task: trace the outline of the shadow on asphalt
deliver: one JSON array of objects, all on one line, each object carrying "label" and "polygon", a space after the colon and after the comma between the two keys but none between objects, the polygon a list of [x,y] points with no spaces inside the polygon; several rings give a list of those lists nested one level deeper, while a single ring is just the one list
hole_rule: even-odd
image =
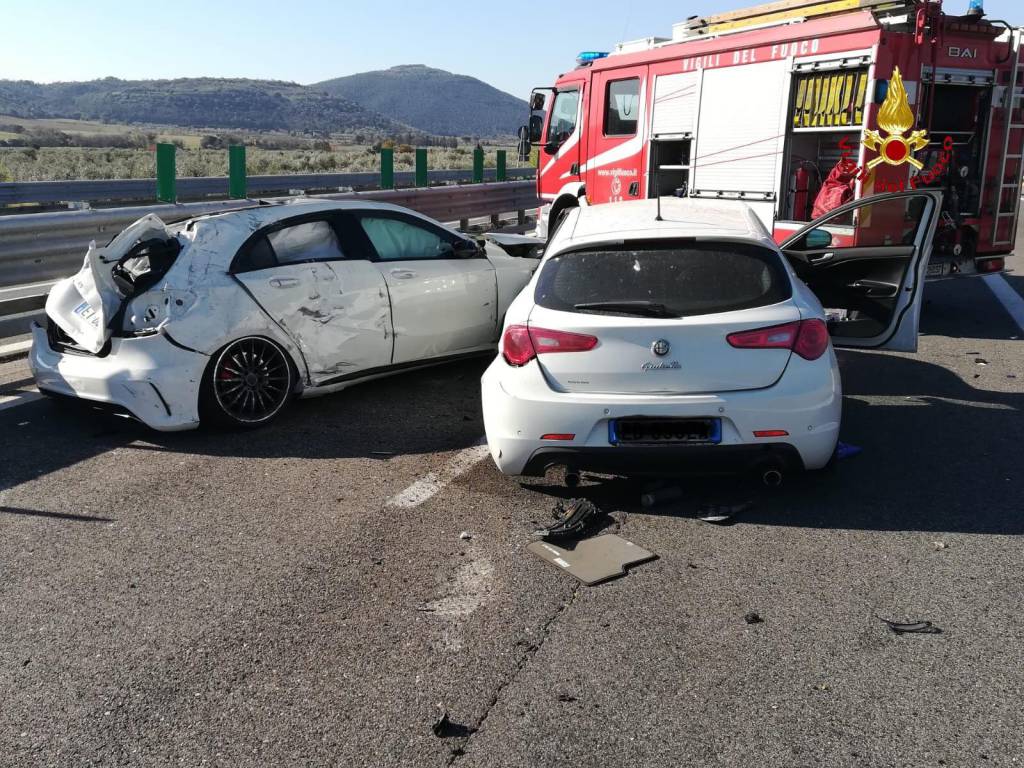
[{"label": "shadow on asphalt", "polygon": [[156,451],[215,457],[288,458],[367,458],[386,461],[392,455],[430,454],[473,446],[484,433],[480,407],[479,380],[490,361],[487,357],[425,369],[355,386],[336,394],[293,402],[271,426],[254,430],[229,430],[208,428],[176,433],[160,433],[132,420],[78,401],[55,401],[48,398],[0,413],[0,434],[13,437],[0,456],[0,491],[49,474],[131,443],[133,451]]},{"label": "shadow on asphalt", "polygon": [[70,513],[60,513],[47,511],[4,506],[0,506],[0,514],[37,517],[79,522],[114,522],[114,519],[105,517],[81,515]]},{"label": "shadow on asphalt", "polygon": [[[970,277],[927,283],[919,330],[922,335],[943,336],[950,338],[1003,340],[1019,338],[1020,330],[995,299],[988,287],[978,278]],[[1007,274],[1006,279],[1024,296],[1024,277],[1013,277]]]},{"label": "shadow on asphalt", "polygon": [[1019,491],[1023,471],[1019,459],[1019,435],[1024,434],[1024,394],[986,391],[974,388],[944,368],[914,359],[883,354],[841,352],[845,396],[842,439],[863,449],[860,455],[838,462],[833,469],[787,476],[781,489],[769,489],[751,477],[682,478],[683,498],[648,510],[638,502],[646,481],[584,475],[584,484],[573,490],[557,483],[557,470],[552,481],[526,481],[522,487],[559,499],[583,496],[607,512],[694,516],[699,505],[707,503],[729,505],[753,501],[755,507],[740,514],[735,522],[818,528],[1006,534],[1024,534]]}]

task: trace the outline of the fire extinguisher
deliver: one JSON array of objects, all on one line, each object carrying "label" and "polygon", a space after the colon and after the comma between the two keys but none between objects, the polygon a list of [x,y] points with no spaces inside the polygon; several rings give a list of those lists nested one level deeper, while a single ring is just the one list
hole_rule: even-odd
[{"label": "fire extinguisher", "polygon": [[792,207],[794,221],[809,221],[811,217],[812,204],[817,194],[819,185],[818,181],[819,175],[817,168],[814,164],[808,161],[803,161],[798,164],[793,173],[791,181]]}]

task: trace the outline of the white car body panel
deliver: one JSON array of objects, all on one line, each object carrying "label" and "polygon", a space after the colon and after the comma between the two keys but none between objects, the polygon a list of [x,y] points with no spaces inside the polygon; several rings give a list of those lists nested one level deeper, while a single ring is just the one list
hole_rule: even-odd
[{"label": "white car body panel", "polygon": [[392,348],[391,312],[384,278],[372,262],[359,260],[302,264],[287,264],[269,269],[241,273],[235,276],[249,291],[260,305],[281,327],[298,347],[311,384],[318,385],[339,375],[362,369],[382,367],[391,364]]},{"label": "white car body panel", "polygon": [[393,325],[395,330],[394,363],[404,363],[428,358],[461,353],[480,348],[493,343],[497,321],[495,267],[485,258],[391,261],[379,264],[391,296]]},{"label": "white car body panel", "polygon": [[[814,361],[780,349],[735,349],[725,342],[728,333],[811,319],[825,321],[825,312],[816,295],[800,280],[756,214],[745,206],[663,198],[663,220],[655,221],[655,200],[617,203],[572,211],[549,243],[540,268],[509,308],[505,323],[596,336],[598,344],[586,351],[539,354],[520,366],[510,365],[500,353],[482,377],[482,406],[488,444],[495,464],[505,474],[539,474],[554,464],[630,474],[630,461],[647,458],[670,446],[656,446],[652,455],[611,443],[610,421],[626,417],[712,418],[721,420],[721,442],[696,446],[710,454],[758,457],[758,450],[795,451],[802,469],[819,469],[829,463],[838,440],[842,408],[841,378],[832,345]],[[534,303],[537,283],[547,261],[569,249],[678,238],[758,244],[778,253],[793,290],[787,301],[745,310],[667,319],[554,310]],[[908,283],[902,289],[890,338],[873,340],[878,347],[916,337],[916,315],[920,312],[921,293]],[[680,359],[697,371],[658,370],[648,379],[641,372],[644,360],[657,361],[649,347],[668,327],[674,330],[672,349],[681,343]],[[929,192],[931,208],[926,208],[916,242],[919,251],[909,281],[923,279],[940,198]],[[753,432],[785,430],[786,436],[756,437]]]},{"label": "white car body panel", "polygon": [[82,268],[78,273],[55,284],[47,297],[46,311],[62,329],[86,349],[94,353],[100,352],[111,334],[108,323],[120,304],[120,298],[111,276],[112,267],[129,249],[135,242],[153,237],[170,237],[170,230],[154,215],[150,214],[140,219],[120,233],[106,247],[98,247],[95,241],[90,243]]},{"label": "white car body panel", "polygon": [[[249,336],[269,337],[286,351],[299,373],[300,396],[324,395],[361,381],[400,372],[392,367],[395,338],[391,317],[396,298],[390,297],[383,272],[387,263],[362,260],[302,263],[231,275],[230,266],[238,250],[256,231],[283,220],[320,211],[390,211],[421,219],[436,228],[439,223],[396,205],[359,201],[301,201],[290,204],[253,207],[194,219],[169,226],[149,215],[128,227],[106,247],[91,246],[82,271],[56,285],[46,304],[48,317],[83,349],[79,352],[54,349],[45,328],[34,327],[29,362],[41,390],[121,407],[159,431],[197,427],[199,389],[211,355],[230,341]],[[412,294],[398,297],[416,302],[406,325],[426,326],[442,316],[454,343],[475,351],[493,349],[507,305],[529,280],[538,260],[512,257],[490,244],[481,258],[460,260],[453,278],[435,278],[462,284],[457,292],[464,303],[455,311],[449,296],[436,296],[433,305]],[[110,276],[113,264],[140,239],[176,235],[183,246],[177,258],[156,285],[126,301],[120,329],[107,327],[123,301]],[[410,333],[409,357],[430,365],[446,354],[435,344],[420,354]],[[469,324],[462,323],[461,306],[477,308]],[[270,285],[275,277],[295,279],[297,284]],[[86,300],[92,311],[73,312]],[[272,309],[265,312],[259,297]]]}]

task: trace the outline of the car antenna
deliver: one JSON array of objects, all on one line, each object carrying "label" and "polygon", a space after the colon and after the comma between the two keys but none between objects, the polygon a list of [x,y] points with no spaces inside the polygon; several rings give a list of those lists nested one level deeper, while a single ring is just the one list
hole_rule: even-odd
[{"label": "car antenna", "polygon": [[661,214],[661,206],[660,202],[661,196],[660,192],[659,175],[658,170],[655,170],[654,177],[654,182],[656,193],[656,215],[655,220],[659,222],[663,221]]}]

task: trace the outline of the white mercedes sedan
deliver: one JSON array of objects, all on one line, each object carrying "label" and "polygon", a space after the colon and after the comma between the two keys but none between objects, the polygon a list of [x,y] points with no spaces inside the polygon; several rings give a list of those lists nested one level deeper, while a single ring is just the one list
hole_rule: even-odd
[{"label": "white mercedes sedan", "polygon": [[849,203],[800,229],[779,247],[756,215],[743,203],[664,198],[660,218],[654,199],[573,209],[548,246],[539,269],[508,311],[498,356],[482,378],[482,404],[488,444],[497,467],[506,474],[542,475],[551,466],[563,466],[572,477],[583,469],[625,475],[756,471],[771,485],[787,471],[823,468],[837,446],[842,410],[841,381],[833,346],[915,351],[923,284],[942,193],[923,191],[873,196]]},{"label": "white mercedes sedan", "polygon": [[187,430],[205,419],[242,427],[265,424],[275,417],[293,396],[329,393],[368,379],[493,350],[508,306],[528,281],[538,262],[529,246],[499,247],[500,236],[481,243],[403,207],[369,201],[304,201],[254,206],[166,225],[153,214],[141,218],[102,247],[91,244],[80,272],[55,284],[46,302],[47,326],[34,325],[30,365],[40,391],[112,405],[158,430]]}]

